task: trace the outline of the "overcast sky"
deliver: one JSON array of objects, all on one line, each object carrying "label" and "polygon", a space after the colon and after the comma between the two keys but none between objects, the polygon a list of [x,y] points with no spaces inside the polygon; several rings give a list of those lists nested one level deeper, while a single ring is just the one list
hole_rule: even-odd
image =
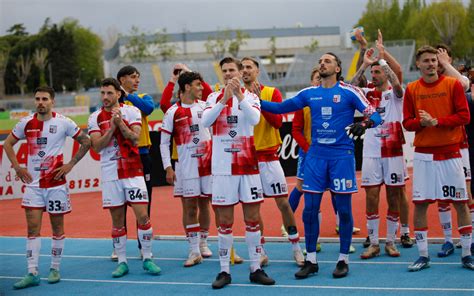
[{"label": "overcast sky", "polygon": [[[23,23],[29,33],[36,33],[46,18],[50,17],[54,23],[59,22],[68,16],[79,20],[80,24],[91,29],[102,36],[106,36],[108,28],[112,28],[124,34],[128,33],[132,25],[139,27],[142,31],[151,32],[165,28],[171,33],[187,31],[194,32],[229,28],[236,29],[245,29],[304,26],[339,26],[342,32],[348,32],[358,20],[364,11],[367,0],[215,0],[63,0],[0,0],[0,35],[4,35],[13,24]],[[466,5],[470,0],[462,0]]]},{"label": "overcast sky", "polygon": [[90,28],[97,33],[105,35],[109,27],[115,27],[120,33],[128,33],[132,25],[138,26],[141,30],[152,32],[158,29],[167,28],[168,32],[197,31],[208,31],[227,28],[244,29],[254,28],[293,27],[299,24],[306,26],[340,26],[342,31],[349,30],[357,21],[363,12],[367,0],[223,0],[126,0],[0,0],[0,35],[4,35],[13,24],[23,23],[29,33],[36,33],[47,17],[51,18],[54,23],[58,22],[67,17],[72,17],[78,19],[81,25]]}]

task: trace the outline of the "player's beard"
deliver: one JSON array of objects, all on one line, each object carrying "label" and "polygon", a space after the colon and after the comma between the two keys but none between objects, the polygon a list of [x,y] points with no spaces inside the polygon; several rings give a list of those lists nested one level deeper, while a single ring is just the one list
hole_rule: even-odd
[{"label": "player's beard", "polygon": [[336,72],[334,71],[332,72],[320,72],[320,77],[323,78],[331,77],[331,76],[336,74]]},{"label": "player's beard", "polygon": [[39,106],[41,107],[37,107],[37,113],[43,115],[48,114],[50,110],[47,107],[43,106]]}]

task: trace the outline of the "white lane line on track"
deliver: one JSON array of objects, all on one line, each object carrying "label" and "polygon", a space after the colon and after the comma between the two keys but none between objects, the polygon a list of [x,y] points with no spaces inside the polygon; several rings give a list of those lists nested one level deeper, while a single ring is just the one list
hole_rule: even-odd
[{"label": "white lane line on track", "polygon": [[[279,285],[267,286],[251,284],[232,284],[228,287],[244,287],[261,288],[272,289],[277,288],[320,289],[350,290],[369,290],[392,291],[398,290],[399,291],[408,291],[431,292],[437,291],[458,292],[474,292],[474,289],[460,288],[446,288],[438,287],[434,288],[404,287],[374,287],[352,286],[323,286],[301,285]],[[119,284],[146,285],[177,285],[200,286],[210,286],[210,283],[194,282],[167,282],[145,281],[135,281],[113,280],[76,279],[67,279],[61,278],[61,281],[72,282],[106,283]],[[0,279],[22,279],[22,277],[0,276]],[[41,278],[45,282],[48,278]]]},{"label": "white lane line on track", "polygon": [[[350,264],[375,265],[391,264],[392,265],[408,265],[413,262],[383,261],[350,261]],[[77,255],[62,255],[62,258],[85,259],[106,259],[110,260],[110,256],[99,256]],[[159,261],[183,261],[188,258],[160,257],[155,257],[152,259]],[[435,262],[431,261],[430,263],[433,265],[460,265],[460,262]],[[273,263],[294,263],[294,260],[289,260],[271,259],[270,262]],[[19,253],[0,253],[0,256],[18,256],[25,257],[25,254]],[[327,264],[334,264],[338,262],[336,261],[320,260],[318,263]],[[204,261],[218,262],[220,260],[218,259],[205,258]],[[141,260],[141,257],[127,257],[127,259],[134,259]],[[41,254],[40,257],[50,257],[50,254]],[[244,258],[244,260],[249,260]]]}]

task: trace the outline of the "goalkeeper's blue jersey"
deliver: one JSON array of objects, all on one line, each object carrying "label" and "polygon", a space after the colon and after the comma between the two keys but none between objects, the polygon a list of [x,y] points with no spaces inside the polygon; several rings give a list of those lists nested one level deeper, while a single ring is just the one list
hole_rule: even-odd
[{"label": "goalkeeper's blue jersey", "polygon": [[297,93],[294,97],[287,99],[281,103],[275,103],[264,101],[260,102],[262,110],[279,114],[291,112],[304,108],[309,105],[311,113],[311,133],[312,143],[308,153],[317,155],[319,157],[331,159],[345,157],[353,157],[354,144],[352,139],[347,136],[345,128],[349,125],[353,123],[355,110],[357,110],[373,120],[377,126],[381,121],[380,116],[370,104],[363,94],[358,88],[338,81],[333,88],[314,87],[309,87],[304,89]]}]

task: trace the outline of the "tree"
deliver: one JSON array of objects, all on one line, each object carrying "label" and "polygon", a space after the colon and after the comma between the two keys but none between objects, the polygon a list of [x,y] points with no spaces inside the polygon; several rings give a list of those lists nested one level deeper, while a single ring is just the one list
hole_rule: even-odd
[{"label": "tree", "polygon": [[46,48],[42,48],[40,49],[36,49],[33,56],[35,66],[37,67],[40,73],[39,80],[39,84],[42,85],[46,85],[45,73],[45,69],[47,65],[48,50]]},{"label": "tree", "polygon": [[171,43],[166,28],[163,29],[155,33],[155,39],[153,43],[154,43],[157,49],[157,55],[161,56],[162,60],[165,61],[169,60],[176,56],[176,52],[178,48],[176,45]]},{"label": "tree", "polygon": [[466,16],[467,13],[465,8],[460,1],[449,0],[445,0],[440,2],[432,3],[428,6],[422,8],[420,12],[412,14],[406,26],[407,35],[412,36],[416,41],[419,46],[426,44],[435,45],[439,43],[443,43],[451,47],[454,57],[463,57],[472,47],[472,39],[469,33],[467,24],[469,21]]},{"label": "tree", "polygon": [[312,38],[310,44],[305,46],[305,49],[307,49],[309,53],[314,53],[318,48],[318,41],[316,39]]},{"label": "tree", "polygon": [[[381,29],[384,35],[384,40],[415,39],[418,45],[444,43],[451,47],[455,57],[462,57],[473,51],[474,41],[474,22],[472,21],[474,16],[474,7],[473,0],[471,0],[468,10],[465,8],[460,0],[448,0],[434,1],[427,5],[424,0],[405,0],[401,11],[398,0],[369,0],[362,16],[357,23],[364,27],[367,39],[369,40],[377,35],[377,29]],[[469,15],[469,9],[473,11]]]},{"label": "tree", "polygon": [[41,36],[41,44],[48,49],[50,68],[52,69],[53,85],[56,88],[65,88],[69,90],[75,90],[77,86],[77,79],[80,67],[78,61],[78,46],[76,46],[73,34],[63,26],[59,26],[55,23],[51,28],[51,29]]},{"label": "tree", "polygon": [[237,57],[241,47],[242,46],[247,44],[246,39],[250,38],[249,34],[240,30],[236,30],[235,33],[235,38],[231,40],[228,46],[228,51],[233,57]]},{"label": "tree", "polygon": [[126,51],[125,58],[127,58],[134,62],[139,62],[144,60],[155,56],[151,53],[150,54],[148,47],[149,43],[147,40],[146,34],[137,27],[136,26],[132,26],[127,44],[125,45]]},{"label": "tree", "polygon": [[273,75],[271,75],[273,79],[276,79],[277,75],[276,74],[276,63],[277,53],[276,38],[275,36],[271,36],[269,42],[268,42],[270,49],[269,57],[270,61],[270,65],[272,66],[273,71]]},{"label": "tree", "polygon": [[26,28],[25,27],[22,23],[17,23],[19,24],[15,24],[6,31],[12,35],[17,36],[27,36],[28,34],[28,32],[26,32]]},{"label": "tree", "polygon": [[471,0],[467,10],[466,21],[466,23],[462,25],[467,28],[468,33],[470,37],[471,42],[470,51],[468,51],[468,55],[471,60],[471,64],[472,64],[472,60],[474,60],[474,20],[474,0]]},{"label": "tree", "polygon": [[204,44],[207,52],[213,55],[214,59],[218,60],[222,59],[227,51],[228,46],[230,37],[230,31],[231,30],[227,29],[223,31],[218,31],[215,36],[208,36],[208,41]]},{"label": "tree", "polygon": [[248,33],[238,30],[233,31],[229,29],[222,30],[224,31],[219,30],[214,36],[208,36],[208,40],[205,44],[206,50],[209,53],[213,55],[216,60],[219,60],[223,58],[227,52],[233,56],[233,57],[237,57],[240,50],[242,46],[246,44],[246,40],[251,36]]},{"label": "tree", "polygon": [[3,99],[5,95],[5,82],[4,78],[5,78],[6,69],[8,62],[11,49],[11,48],[7,41],[1,38],[0,43],[0,99]]},{"label": "tree", "polygon": [[15,71],[15,76],[16,74],[18,80],[17,82],[18,87],[19,85],[21,95],[24,96],[26,87],[26,82],[30,73],[31,69],[32,61],[30,56],[28,56],[20,55],[18,59],[15,63],[16,68]]},{"label": "tree", "polygon": [[99,36],[88,29],[81,26],[77,20],[69,18],[62,21],[62,25],[66,30],[72,34],[77,55],[77,73],[75,73],[77,78],[76,85],[79,87],[83,86],[87,88],[94,86],[100,81],[103,76],[103,68],[102,57],[103,43]]}]

